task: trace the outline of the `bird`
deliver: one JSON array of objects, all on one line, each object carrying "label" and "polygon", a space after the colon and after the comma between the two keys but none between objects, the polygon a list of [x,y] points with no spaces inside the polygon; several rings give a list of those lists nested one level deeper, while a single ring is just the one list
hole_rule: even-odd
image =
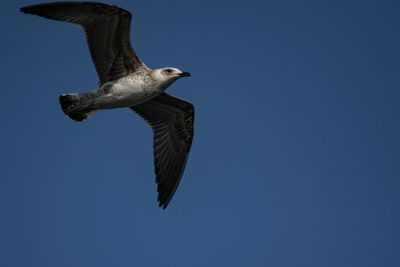
[{"label": "bird", "polygon": [[178,79],[191,76],[190,72],[185,72],[173,67],[168,67],[153,69],[146,66],[137,55],[131,44],[130,31],[132,16],[129,11],[114,5],[96,2],[53,2],[21,7],[20,11],[26,14],[31,14],[54,20],[72,23],[81,26],[85,33],[87,45],[99,79],[97,90],[80,93],[63,94],[59,96],[59,101],[62,111],[71,119],[75,121],[84,121],[101,110],[120,108],[129,108],[146,121],[153,130],[153,150],[155,179],[157,184],[158,200],[159,207],[166,208],[171,200],[178,186],[184,171],[192,143],[194,131],[194,105],[188,101],[165,93],[166,89]]}]

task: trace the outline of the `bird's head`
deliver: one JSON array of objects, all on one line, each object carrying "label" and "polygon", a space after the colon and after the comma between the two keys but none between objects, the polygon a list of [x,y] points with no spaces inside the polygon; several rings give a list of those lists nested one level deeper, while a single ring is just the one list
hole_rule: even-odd
[{"label": "bird's head", "polygon": [[153,76],[162,86],[163,87],[167,88],[169,86],[178,79],[184,77],[189,77],[192,75],[188,72],[183,72],[180,70],[176,68],[170,67],[164,67],[166,68],[156,69],[153,72]]}]

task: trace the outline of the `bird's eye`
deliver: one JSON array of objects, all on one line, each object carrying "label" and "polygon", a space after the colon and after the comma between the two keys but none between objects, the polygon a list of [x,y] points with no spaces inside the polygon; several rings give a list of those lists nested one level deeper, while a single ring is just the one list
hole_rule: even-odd
[{"label": "bird's eye", "polygon": [[166,73],[170,74],[171,72],[172,74],[172,69],[166,69]]}]

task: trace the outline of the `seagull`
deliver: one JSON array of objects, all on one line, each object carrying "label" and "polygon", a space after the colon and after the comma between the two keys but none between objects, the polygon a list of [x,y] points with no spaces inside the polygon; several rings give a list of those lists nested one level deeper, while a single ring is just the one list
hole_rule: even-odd
[{"label": "seagull", "polygon": [[22,13],[37,15],[45,18],[77,24],[83,28],[92,60],[99,78],[98,89],[89,92],[65,94],[59,96],[59,102],[64,113],[74,121],[84,121],[101,110],[128,107],[146,121],[152,129],[153,135],[154,168],[157,186],[159,207],[166,208],[177,189],[185,168],[193,137],[194,107],[190,102],[170,95],[164,92],[170,85],[180,78],[192,76],[189,72],[184,72],[172,67],[153,69],[146,66],[139,58],[132,47],[130,39],[130,26],[132,17],[131,12],[113,5],[95,2],[54,2],[27,6],[20,9]]}]

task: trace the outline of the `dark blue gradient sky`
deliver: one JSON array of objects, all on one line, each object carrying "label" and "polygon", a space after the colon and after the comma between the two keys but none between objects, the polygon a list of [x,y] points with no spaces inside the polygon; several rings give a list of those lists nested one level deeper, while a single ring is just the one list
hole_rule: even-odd
[{"label": "dark blue gradient sky", "polygon": [[1,56],[0,207],[0,267],[108,266],[342,266],[400,266],[400,50],[400,1],[141,1],[112,1],[132,12],[134,19],[132,34],[134,49],[149,67],[175,66],[192,74],[193,78],[180,80],[168,89],[168,93],[187,99],[196,106],[195,137],[185,173],[177,191],[166,211],[157,207],[153,168],[151,130],[143,120],[127,109],[103,111],[84,123],[71,122],[60,110],[57,99],[58,94],[96,89],[97,79],[81,29],[77,26],[19,13],[18,7],[36,3],[32,1],[1,1]]}]

